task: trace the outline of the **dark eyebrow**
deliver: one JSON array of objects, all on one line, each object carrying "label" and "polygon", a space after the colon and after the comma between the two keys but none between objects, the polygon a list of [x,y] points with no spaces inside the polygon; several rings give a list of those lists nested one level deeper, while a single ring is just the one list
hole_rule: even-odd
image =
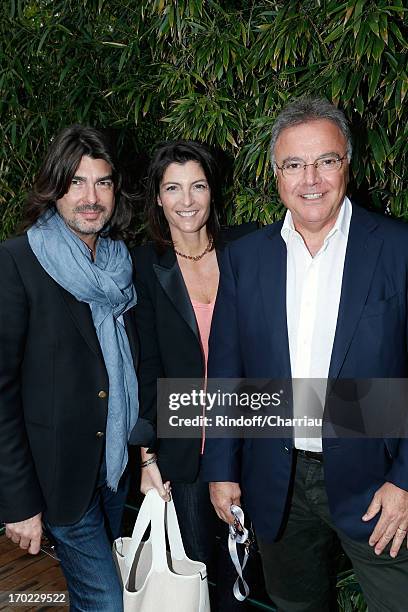
[{"label": "dark eyebrow", "polygon": [[[113,176],[111,175],[105,175],[107,176],[97,177],[96,182],[104,181],[109,180],[113,180]],[[84,182],[87,180],[86,177],[83,177],[78,175],[74,175],[72,179],[73,180],[78,180]]]},{"label": "dark eyebrow", "polygon": [[[176,181],[168,181],[166,182],[161,183],[162,186],[171,185],[180,185],[182,184]],[[208,183],[208,180],[204,177],[205,178],[198,179],[192,182],[193,185],[197,183],[204,182]]]}]

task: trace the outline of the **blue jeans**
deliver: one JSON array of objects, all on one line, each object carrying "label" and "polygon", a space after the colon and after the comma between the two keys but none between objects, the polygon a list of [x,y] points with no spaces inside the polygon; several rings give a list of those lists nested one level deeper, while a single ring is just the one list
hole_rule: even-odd
[{"label": "blue jeans", "polygon": [[55,549],[67,582],[70,599],[70,612],[123,612],[123,600],[122,589],[112,554],[112,541],[120,536],[120,531],[123,511],[128,489],[128,476],[123,476],[115,493],[104,484],[96,489],[89,508],[80,520],[72,525],[60,526],[49,525],[45,516],[44,523],[48,534],[55,545]]}]

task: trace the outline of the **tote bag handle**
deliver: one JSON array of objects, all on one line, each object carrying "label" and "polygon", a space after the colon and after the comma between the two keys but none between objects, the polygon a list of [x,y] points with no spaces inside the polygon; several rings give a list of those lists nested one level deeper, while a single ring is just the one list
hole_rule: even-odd
[{"label": "tote bag handle", "polygon": [[176,512],[173,500],[170,500],[165,506],[166,526],[170,549],[172,558],[180,560],[186,557],[186,555],[182,539],[178,521]]},{"label": "tote bag handle", "polygon": [[126,570],[124,578],[124,584],[127,584],[135,556],[144,535],[151,522],[151,533],[150,537],[152,545],[152,568],[158,571],[164,571],[167,565],[164,517],[165,519],[165,503],[160,497],[155,489],[150,489],[147,493],[139,510],[132,534],[130,544],[126,554],[124,558],[124,562]]}]

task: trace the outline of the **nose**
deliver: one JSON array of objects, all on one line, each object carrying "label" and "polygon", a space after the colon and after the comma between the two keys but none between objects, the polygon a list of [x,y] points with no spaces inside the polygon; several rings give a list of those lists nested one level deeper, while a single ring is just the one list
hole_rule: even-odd
[{"label": "nose", "polygon": [[86,197],[87,201],[89,204],[93,204],[97,202],[97,196],[96,187],[94,183],[93,182],[89,182],[88,184],[87,182]]},{"label": "nose", "polygon": [[185,208],[189,208],[193,203],[193,197],[191,192],[189,189],[185,189],[184,191],[183,189],[183,204]]},{"label": "nose", "polygon": [[310,164],[305,167],[304,172],[304,180],[307,185],[313,185],[319,182],[320,182],[320,175],[318,171],[314,165]]}]

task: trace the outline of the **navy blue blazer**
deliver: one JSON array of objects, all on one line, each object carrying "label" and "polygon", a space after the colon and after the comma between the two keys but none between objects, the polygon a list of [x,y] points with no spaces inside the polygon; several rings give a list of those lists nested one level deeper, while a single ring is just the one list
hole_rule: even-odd
[{"label": "navy blue blazer", "polygon": [[[350,378],[403,378],[408,376],[407,330],[408,226],[402,223],[353,206],[344,270],[337,324],[329,372],[329,379]],[[223,260],[220,285],[213,319],[209,355],[209,377],[237,377],[290,379],[291,374],[286,315],[286,246],[280,234],[282,222],[278,222],[227,246]],[[408,439],[336,439],[323,439],[325,481],[332,517],[335,525],[353,539],[366,540],[379,517],[365,524],[361,520],[376,490],[387,480],[408,491]],[[229,481],[241,483],[244,501],[259,537],[271,541],[275,539],[283,522],[293,470],[293,439],[261,439],[229,440],[207,439],[201,474],[206,481]]]}]

